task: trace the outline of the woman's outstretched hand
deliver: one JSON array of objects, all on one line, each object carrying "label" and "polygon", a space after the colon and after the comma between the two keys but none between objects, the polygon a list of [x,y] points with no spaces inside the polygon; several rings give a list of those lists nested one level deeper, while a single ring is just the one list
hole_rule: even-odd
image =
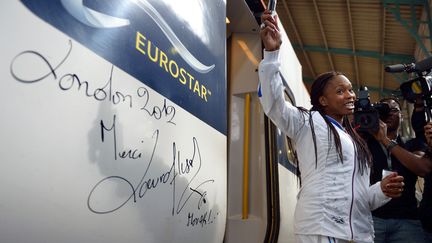
[{"label": "woman's outstretched hand", "polygon": [[266,10],[265,10],[261,17],[260,36],[263,42],[266,51],[274,51],[279,49],[282,43],[281,36],[277,23],[277,15],[272,16],[270,11]]}]

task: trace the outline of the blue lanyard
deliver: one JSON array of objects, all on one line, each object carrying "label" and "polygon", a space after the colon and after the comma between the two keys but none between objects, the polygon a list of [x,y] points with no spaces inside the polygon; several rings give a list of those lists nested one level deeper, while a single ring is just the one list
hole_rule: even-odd
[{"label": "blue lanyard", "polygon": [[329,121],[340,129],[345,132],[345,130],[340,123],[339,123],[333,118],[327,115],[326,116],[329,120]]}]

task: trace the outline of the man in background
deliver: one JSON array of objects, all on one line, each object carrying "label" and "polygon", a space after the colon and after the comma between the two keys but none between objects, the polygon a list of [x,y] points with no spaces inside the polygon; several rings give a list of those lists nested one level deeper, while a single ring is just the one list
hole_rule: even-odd
[{"label": "man in background", "polygon": [[379,101],[388,105],[391,111],[381,118],[379,131],[366,138],[367,143],[373,158],[373,165],[371,175],[371,184],[380,181],[389,171],[394,171],[403,176],[405,185],[401,197],[393,199],[388,203],[377,209],[372,212],[374,222],[375,238],[375,243],[382,243],[389,242],[394,243],[419,242],[423,242],[423,232],[418,215],[417,202],[415,195],[415,187],[418,176],[424,176],[431,170],[430,166],[424,166],[430,164],[428,159],[409,151],[399,135],[399,130],[402,118],[400,103],[394,98],[387,98]]}]

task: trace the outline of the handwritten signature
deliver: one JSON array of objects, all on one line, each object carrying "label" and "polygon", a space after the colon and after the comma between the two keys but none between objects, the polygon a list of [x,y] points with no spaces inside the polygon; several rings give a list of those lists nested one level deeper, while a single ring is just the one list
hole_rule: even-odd
[{"label": "handwritten signature", "polygon": [[194,213],[190,212],[188,214],[188,218],[186,226],[191,227],[199,226],[203,227],[209,224],[213,224],[216,219],[216,218],[219,214],[218,212],[216,215],[212,212],[214,211],[210,209],[209,211],[205,211],[205,212],[199,215],[195,215]]},{"label": "handwritten signature", "polygon": [[[166,171],[156,176],[149,176],[149,170],[152,165],[155,152],[158,145],[159,137],[159,129],[152,134],[153,144],[152,151],[147,165],[139,182],[135,185],[128,179],[124,177],[115,175],[104,178],[97,183],[92,189],[88,197],[87,204],[90,211],[99,214],[104,214],[111,213],[121,208],[130,201],[137,203],[138,199],[144,198],[149,191],[161,188],[161,185],[167,184],[171,186],[172,192],[172,215],[179,214],[194,195],[197,196],[197,209],[199,209],[206,203],[207,191],[203,190],[206,184],[210,183],[214,183],[214,179],[207,179],[195,186],[195,181],[201,169],[202,163],[202,159],[198,141],[195,137],[192,138],[193,152],[190,158],[186,158],[182,159],[182,152],[178,150],[175,142],[172,143],[172,160],[170,168]],[[125,186],[130,189],[130,192],[119,204],[108,209],[99,209],[93,203],[93,195],[106,184],[113,182]],[[105,133],[108,132],[112,133],[114,137],[114,143],[115,159],[117,159],[116,138],[116,132],[115,127],[116,123],[116,115],[114,115],[112,124],[109,128],[101,119],[101,141],[105,142]],[[179,189],[176,183],[178,177],[184,175],[190,175],[190,179],[182,190],[178,199],[175,192]],[[138,157],[140,159],[142,155],[133,150]],[[121,151],[119,155],[124,154]]]},{"label": "handwritten signature", "polygon": [[[157,175],[149,173],[152,166],[156,149],[159,145],[159,130],[155,130],[152,136],[152,151],[138,183],[134,184],[130,178],[117,175],[113,175],[103,178],[92,187],[87,199],[87,206],[90,211],[97,214],[107,214],[117,211],[128,203],[137,203],[139,199],[145,198],[151,191],[162,190],[163,185],[168,185],[171,189],[172,204],[171,215],[180,214],[186,205],[196,202],[196,207],[199,211],[206,202],[208,194],[206,188],[216,180],[208,179],[199,182],[197,177],[201,171],[202,161],[199,143],[196,137],[192,138],[193,153],[187,157],[183,157],[183,153],[177,147],[176,143],[172,142],[172,160],[169,169]],[[114,66],[111,65],[107,81],[93,89],[91,87],[92,82],[73,72],[65,72],[64,70],[73,50],[72,41],[68,40],[69,45],[65,55],[56,63],[52,62],[40,52],[33,50],[27,50],[15,55],[10,64],[10,73],[16,81],[27,84],[32,84],[51,79],[57,82],[60,91],[78,92],[88,98],[98,102],[109,102],[113,105],[123,105],[131,109],[135,108],[145,112],[148,116],[156,120],[162,120],[171,124],[176,125],[175,121],[176,109],[166,98],[160,105],[154,105],[149,90],[143,86],[137,88],[134,93],[126,93],[113,89],[113,80]],[[113,115],[112,124],[108,125],[104,120],[100,120],[101,141],[105,142],[108,135],[112,135],[114,139],[113,148],[115,160],[122,159],[144,160],[145,155],[136,148],[117,151],[116,115]],[[126,196],[113,206],[103,209],[96,202],[103,188],[113,182],[126,188]],[[213,223],[217,215],[211,210],[196,216],[191,212],[187,212],[187,226],[207,225]],[[46,67],[36,71],[40,74],[31,74],[28,70],[28,63],[30,59],[38,61],[37,66]],[[181,178],[188,178],[185,186],[177,182]]]}]

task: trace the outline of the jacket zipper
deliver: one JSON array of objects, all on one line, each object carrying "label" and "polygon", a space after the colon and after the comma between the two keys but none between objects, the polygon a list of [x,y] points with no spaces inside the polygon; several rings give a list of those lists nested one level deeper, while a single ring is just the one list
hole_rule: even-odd
[{"label": "jacket zipper", "polygon": [[349,216],[349,220],[351,236],[351,240],[353,240],[353,236],[352,219],[352,215],[354,199],[354,181],[356,169],[356,159],[354,162],[354,167],[352,177],[352,196],[350,210]]}]

